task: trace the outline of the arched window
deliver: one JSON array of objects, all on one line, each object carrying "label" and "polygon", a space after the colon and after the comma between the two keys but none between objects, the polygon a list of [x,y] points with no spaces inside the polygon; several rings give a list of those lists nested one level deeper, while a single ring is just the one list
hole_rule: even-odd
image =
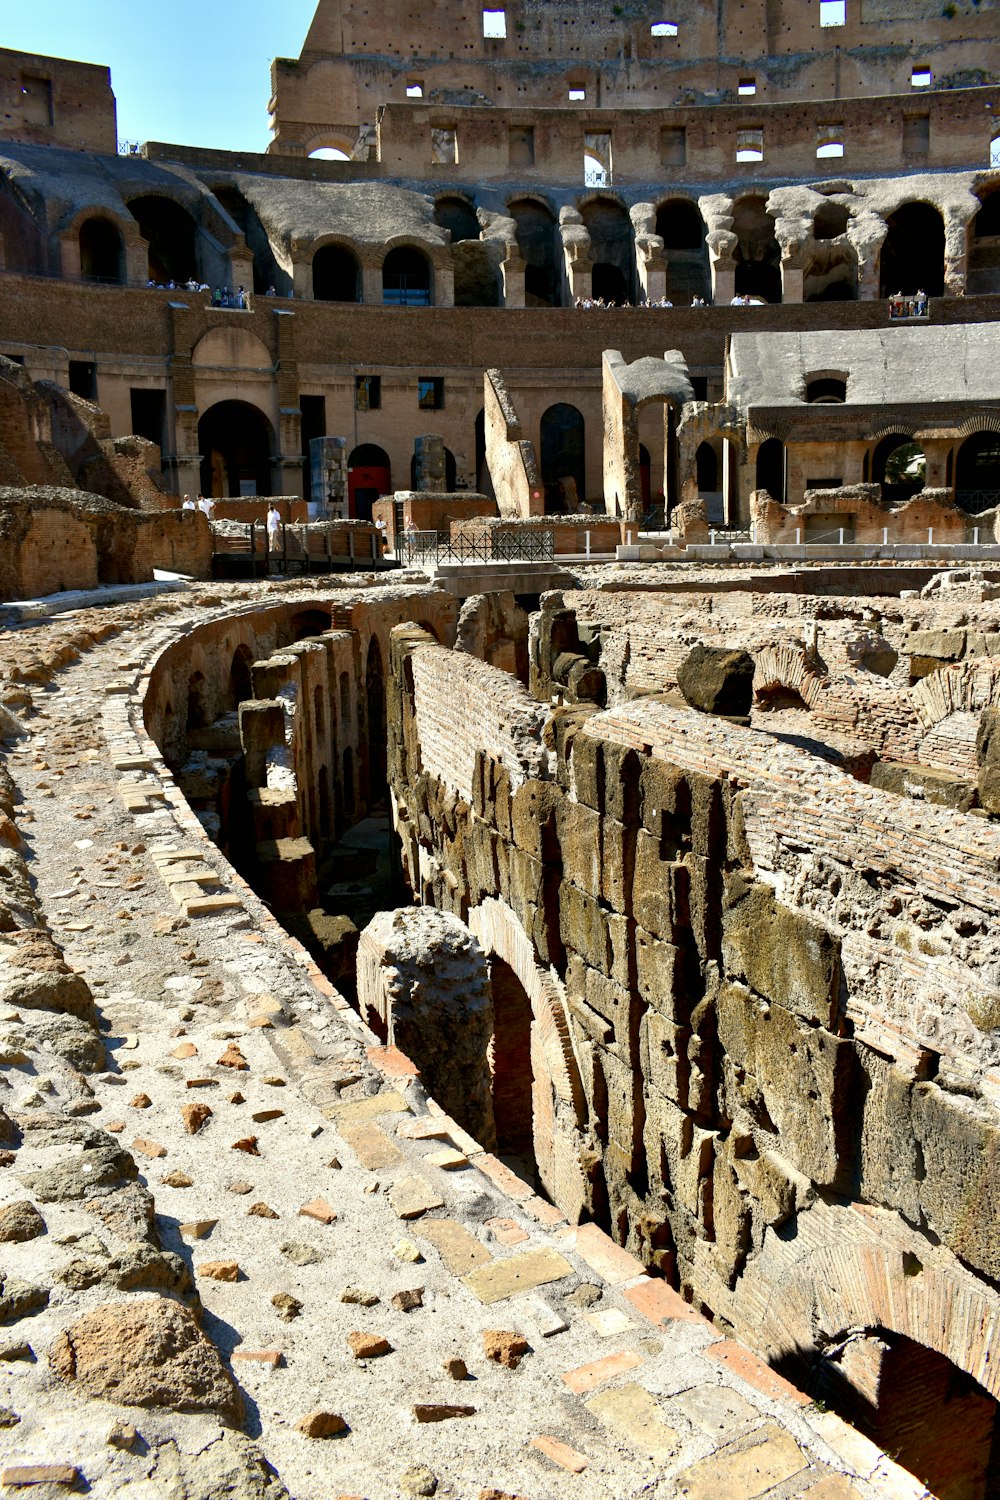
[{"label": "arched window", "polygon": [[847,387],[847,376],[825,376],[807,377],[805,387],[805,401],[810,404],[841,404],[846,401]]},{"label": "arched window", "polygon": [[227,400],[215,404],[201,416],[198,426],[199,449],[203,456],[201,466],[201,490],[207,496],[271,495],[274,434],[270,421],[256,407],[240,400]]},{"label": "arched window", "polygon": [[79,237],[81,272],[85,280],[122,285],[125,278],[125,260],[123,239],[118,227],[108,219],[96,217],[84,221],[80,228]]},{"label": "arched window", "polygon": [[540,454],[546,513],[575,513],[585,498],[585,419],[576,407],[566,403],[556,403],[543,413],[540,425]]},{"label": "arched window", "polygon": [[222,183],[214,189],[214,195],[220,206],[243,234],[253,258],[253,291],[263,295],[272,288],[277,295],[284,296],[291,294],[292,284],[290,274],[278,265],[267,233],[254,206],[234,187]]},{"label": "arched window", "polygon": [[346,303],[358,303],[361,299],[361,276],[359,263],[353,253],[344,246],[332,244],[317,249],[312,262],[313,300],[319,300]]},{"label": "arched window", "polygon": [[926,462],[923,450],[908,435],[896,433],[887,435],[877,444],[872,457],[872,480],[882,486],[883,500],[889,503],[902,503],[924,488]]},{"label": "arched window", "polygon": [[440,197],[435,203],[434,214],[435,223],[441,228],[450,231],[452,244],[467,240],[478,240],[480,236],[480,226],[473,205],[466,198],[456,195]]},{"label": "arched window", "polygon": [[425,255],[414,247],[400,246],[390,251],[384,260],[382,269],[383,291],[383,303],[387,305],[426,306],[431,305],[431,278],[430,265]]},{"label": "arched window", "polygon": [[881,294],[886,297],[899,293],[909,296],[922,289],[928,296],[940,296],[944,289],[944,225],[940,212],[930,204],[917,202],[904,204],[887,218],[888,232],[882,246],[880,262]]}]

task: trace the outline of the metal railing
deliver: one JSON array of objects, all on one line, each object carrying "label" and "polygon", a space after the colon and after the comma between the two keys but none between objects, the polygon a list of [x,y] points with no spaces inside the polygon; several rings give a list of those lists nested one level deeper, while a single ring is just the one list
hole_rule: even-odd
[{"label": "metal railing", "polygon": [[395,566],[383,558],[381,543],[377,533],[346,531],[337,538],[346,537],[346,546],[334,547],[334,532],[320,524],[283,523],[273,534],[264,523],[258,521],[246,523],[226,521],[212,524],[212,555],[222,563],[248,566],[252,577],[277,572],[282,574],[363,570],[368,571]]},{"label": "metal railing", "polygon": [[970,490],[956,490],[955,496],[956,504],[970,514],[977,514],[1000,505],[1000,489],[974,489]]},{"label": "metal railing", "polygon": [[415,566],[449,564],[551,561],[555,555],[555,535],[552,529],[518,529],[509,531],[490,530],[474,535],[445,536],[435,531],[410,531],[397,538],[397,551],[404,564]]}]

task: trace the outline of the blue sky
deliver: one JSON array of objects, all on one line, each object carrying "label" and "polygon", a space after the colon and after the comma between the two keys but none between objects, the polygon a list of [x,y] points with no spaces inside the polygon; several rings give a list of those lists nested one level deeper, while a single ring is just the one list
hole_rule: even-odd
[{"label": "blue sky", "polygon": [[269,139],[267,111],[270,61],[276,56],[298,56],[318,0],[171,0],[157,7],[145,0],[89,0],[0,0],[4,9],[0,47],[109,65],[118,106],[118,135],[125,140],[159,140],[224,149],[264,151]]}]

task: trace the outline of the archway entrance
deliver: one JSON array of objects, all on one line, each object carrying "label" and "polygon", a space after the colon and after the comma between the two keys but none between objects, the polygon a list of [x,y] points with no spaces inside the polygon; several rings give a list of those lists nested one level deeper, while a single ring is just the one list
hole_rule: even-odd
[{"label": "archway entrance", "polygon": [[182,284],[195,277],[197,272],[196,225],[190,214],[171,199],[150,195],[130,200],[129,211],[136,220],[143,238],[148,242],[148,266],[150,279],[158,283],[174,282]]},{"label": "archway entrance", "polygon": [[546,513],[574,513],[585,498],[585,421],[578,409],[568,403],[557,403],[544,411],[540,426],[540,454]]},{"label": "archway entrance", "polygon": [[881,1329],[855,1331],[830,1347],[819,1368],[818,1393],[918,1479],[940,1500],[993,1500],[1000,1477],[1000,1434],[997,1403],[974,1379],[941,1354],[901,1334]]},{"label": "archway entrance", "polygon": [[391,250],[384,260],[382,269],[383,291],[383,303],[387,305],[429,306],[431,302],[431,290],[430,267],[426,258],[421,252],[410,246],[402,246]]},{"label": "archway entrance", "polygon": [[899,433],[886,435],[876,446],[872,460],[872,481],[882,486],[883,500],[890,503],[902,503],[924,488],[925,456],[922,449],[908,436]]},{"label": "archway entrance", "polygon": [[348,507],[350,519],[372,520],[372,504],[383,495],[391,494],[391,472],[389,456],[382,448],[374,444],[361,444],[352,450],[348,459]]},{"label": "archway entrance", "polygon": [[909,296],[921,289],[931,297],[943,294],[945,233],[941,213],[929,204],[917,202],[903,205],[887,219],[888,232],[882,247],[880,262],[881,296],[888,297],[898,292]]},{"label": "archway entrance", "polygon": [[705,238],[705,225],[697,206],[688,199],[673,199],[661,204],[657,210],[655,230],[663,240],[667,263],[666,296],[678,306],[690,304],[693,296],[709,299],[711,280]]},{"label": "archway entrance", "polygon": [[583,220],[591,239],[591,258],[593,263],[592,292],[594,297],[617,302],[633,301],[636,276],[634,234],[631,222],[625,208],[614,199],[596,198],[584,204],[581,209]]},{"label": "archway entrance", "polygon": [[978,513],[1000,504],[1000,432],[981,431],[973,434],[964,441],[958,452],[956,464],[955,495],[956,503],[968,512]]},{"label": "archway entrance", "polygon": [[314,256],[312,265],[313,299],[354,304],[360,300],[360,269],[356,258],[346,247],[338,245],[328,245],[320,248]]},{"label": "archway entrance", "polygon": [[497,1153],[534,1186],[536,1181],[533,1109],[533,1077],[531,1051],[532,1010],[530,1000],[516,973],[504,959],[492,954],[490,961],[491,982],[494,1010],[494,1034],[490,1049],[494,1117],[497,1137]]},{"label": "archway entrance", "polygon": [[116,225],[104,218],[93,218],[85,221],[80,228],[79,237],[81,273],[84,280],[117,284],[123,284],[125,260],[123,239]]},{"label": "archway entrance", "polygon": [[734,229],[739,241],[736,253],[735,292],[740,295],[758,296],[770,303],[780,303],[782,299],[780,262],[782,254],[774,233],[773,220],[767,211],[765,199],[758,197],[748,197],[737,202],[734,209]]},{"label": "archway entrance", "polygon": [[273,493],[272,478],[273,430],[269,421],[257,408],[243,401],[227,400],[210,407],[199,420],[198,429],[199,448],[202,455],[200,480],[202,493],[213,497],[266,495]]},{"label": "archway entrance", "polygon": [[557,225],[555,217],[545,205],[533,199],[512,200],[507,209],[515,221],[518,249],[525,262],[525,306],[559,306],[559,266],[557,246]]}]

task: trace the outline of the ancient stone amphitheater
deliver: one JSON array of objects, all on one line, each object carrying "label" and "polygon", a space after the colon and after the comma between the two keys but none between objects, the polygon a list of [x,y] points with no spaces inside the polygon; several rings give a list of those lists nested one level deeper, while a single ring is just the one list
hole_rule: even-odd
[{"label": "ancient stone amphitheater", "polygon": [[[320,3],[301,58],[274,63],[271,150],[239,155],[154,144],[120,154],[106,69],[0,52],[0,1315],[0,1484],[5,1492],[157,1500],[626,1500],[998,1500],[1000,1469],[1000,184],[995,10],[988,4],[823,0],[816,7],[517,4],[427,15]],[[215,514],[181,505],[201,490]]]}]

